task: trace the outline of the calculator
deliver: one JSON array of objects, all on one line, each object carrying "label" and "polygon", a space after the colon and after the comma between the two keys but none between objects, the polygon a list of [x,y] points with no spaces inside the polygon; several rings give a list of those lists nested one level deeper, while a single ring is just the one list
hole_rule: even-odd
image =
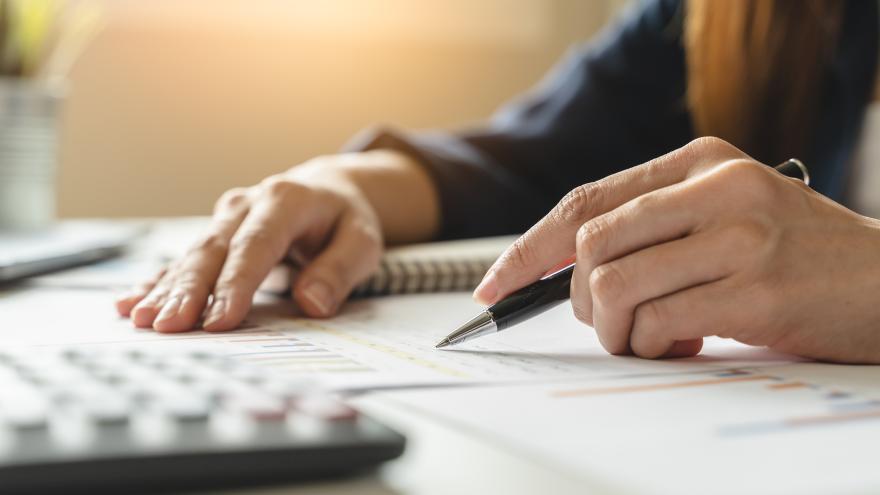
[{"label": "calculator", "polygon": [[79,347],[0,349],[0,490],[1,494],[148,493],[243,486],[324,478],[368,469],[402,454],[405,442],[403,436],[302,380],[250,364],[243,363],[202,348],[119,347],[83,346]]}]

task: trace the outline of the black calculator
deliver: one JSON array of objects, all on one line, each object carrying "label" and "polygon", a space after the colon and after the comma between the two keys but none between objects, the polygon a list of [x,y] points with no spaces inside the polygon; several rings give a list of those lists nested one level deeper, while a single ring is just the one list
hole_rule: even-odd
[{"label": "black calculator", "polygon": [[334,397],[295,378],[229,359],[204,349],[188,348],[160,349],[82,346],[78,347],[0,349],[0,494],[148,493],[258,485],[331,477],[366,470],[403,453],[405,441],[401,435],[364,415]]}]

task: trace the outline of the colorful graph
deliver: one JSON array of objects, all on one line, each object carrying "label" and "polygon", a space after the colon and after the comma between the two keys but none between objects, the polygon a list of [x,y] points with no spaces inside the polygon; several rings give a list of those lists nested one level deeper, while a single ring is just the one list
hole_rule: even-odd
[{"label": "colorful graph", "polygon": [[772,380],[772,377],[763,375],[737,375],[731,376],[723,373],[715,378],[703,379],[666,383],[659,383],[632,385],[626,385],[611,387],[581,388],[556,392],[552,395],[556,397],[573,397],[591,395],[599,395],[633,393],[708,386],[713,386],[739,382]]},{"label": "colorful graph", "polygon": [[240,350],[228,354],[229,357],[290,373],[347,373],[370,372],[375,370],[347,356],[332,351],[312,343],[291,336],[268,336],[266,337],[251,337],[244,339],[228,339],[227,343],[235,345]]},{"label": "colorful graph", "polygon": [[738,437],[779,433],[806,428],[829,427],[850,423],[880,420],[880,401],[864,399],[856,394],[795,379],[789,379],[755,370],[732,369],[720,372],[711,372],[710,376],[690,377],[670,377],[662,381],[653,380],[649,383],[625,384],[614,386],[583,387],[553,391],[550,396],[562,399],[581,397],[632,394],[658,393],[671,390],[721,387],[750,382],[759,388],[754,392],[768,392],[770,400],[781,398],[787,393],[811,393],[811,404],[820,406],[825,411],[816,413],[814,408],[810,413],[796,414],[765,420],[755,420],[719,425],[716,432],[721,436],[733,438]]}]

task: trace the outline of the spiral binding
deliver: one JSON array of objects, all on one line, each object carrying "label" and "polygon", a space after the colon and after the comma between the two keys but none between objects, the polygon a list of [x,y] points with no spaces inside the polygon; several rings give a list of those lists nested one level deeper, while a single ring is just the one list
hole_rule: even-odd
[{"label": "spiral binding", "polygon": [[352,297],[362,297],[404,294],[442,292],[467,291],[474,289],[494,262],[495,258],[415,260],[387,258],[380,263],[378,271],[366,281],[353,290]]}]

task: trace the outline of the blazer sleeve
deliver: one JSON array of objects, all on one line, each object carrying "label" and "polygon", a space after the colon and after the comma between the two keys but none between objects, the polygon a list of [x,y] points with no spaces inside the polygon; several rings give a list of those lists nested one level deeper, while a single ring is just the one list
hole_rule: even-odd
[{"label": "blazer sleeve", "polygon": [[684,102],[685,74],[681,32],[682,3],[678,0],[648,0],[634,6],[598,38],[570,52],[534,91],[503,107],[485,127],[455,133],[435,132],[406,133],[386,128],[366,130],[350,142],[346,150],[395,149],[409,154],[428,169],[438,189],[442,214],[441,239],[519,233],[537,221],[570,189],[648,160],[686,143],[693,134]]}]

